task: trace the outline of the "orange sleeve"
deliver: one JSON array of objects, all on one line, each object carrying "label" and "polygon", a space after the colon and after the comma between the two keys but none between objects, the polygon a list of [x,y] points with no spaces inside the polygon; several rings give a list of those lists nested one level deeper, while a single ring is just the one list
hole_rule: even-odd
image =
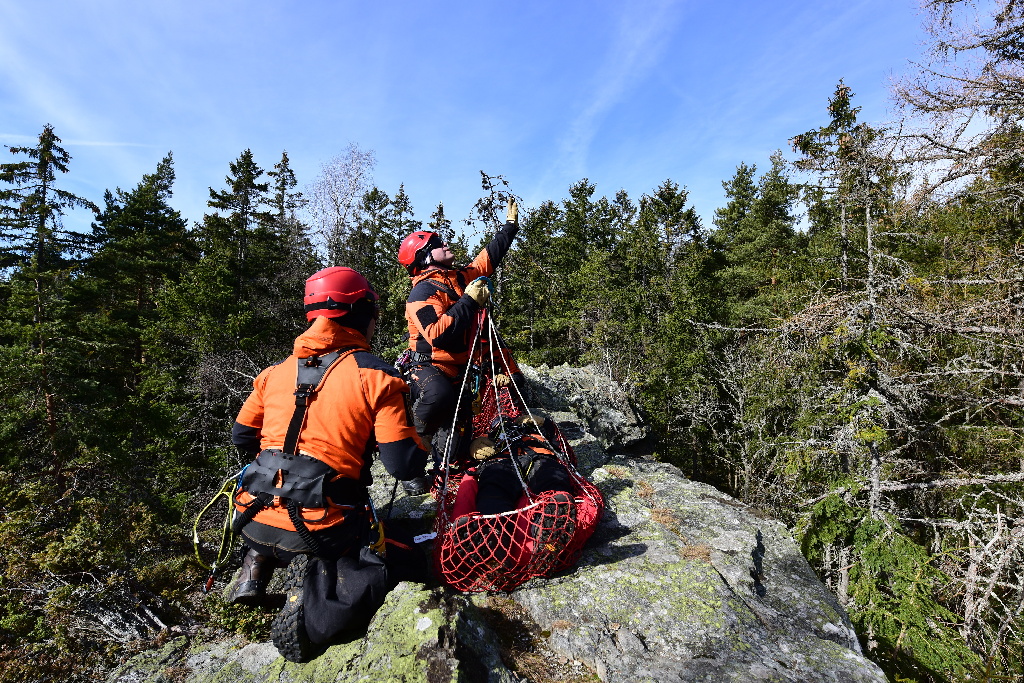
[{"label": "orange sleeve", "polygon": [[409,421],[406,409],[404,394],[408,392],[408,387],[402,379],[378,370],[367,370],[362,373],[364,395],[374,417],[374,432],[378,447],[381,462],[391,474],[402,480],[421,475],[427,460],[427,453],[417,433]]},{"label": "orange sleeve", "polygon": [[244,403],[236,419],[238,423],[258,429],[262,429],[265,409],[263,394],[269,372],[275,365],[263,370],[255,379],[253,383],[254,389]]}]

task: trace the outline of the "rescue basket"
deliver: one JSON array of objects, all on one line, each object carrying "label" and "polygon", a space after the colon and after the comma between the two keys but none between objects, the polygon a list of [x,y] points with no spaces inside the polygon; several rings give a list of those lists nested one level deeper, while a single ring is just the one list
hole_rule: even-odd
[{"label": "rescue basket", "polygon": [[[542,437],[572,479],[571,492],[555,491],[531,492],[521,472],[517,469],[523,492],[514,509],[496,514],[480,514],[476,503],[478,483],[474,475],[476,462],[451,455],[451,442],[445,445],[441,476],[433,493],[438,500],[434,557],[438,575],[448,584],[460,591],[469,592],[511,590],[533,578],[549,576],[574,564],[600,519],[604,509],[604,502],[598,489],[577,471],[574,450],[556,425],[550,419]],[[487,436],[496,421],[533,420],[519,387],[514,383],[498,389],[492,378],[499,372],[493,353],[499,346],[489,316],[477,324],[490,334],[489,355],[478,366],[485,381],[479,391],[469,432],[472,438]]]}]

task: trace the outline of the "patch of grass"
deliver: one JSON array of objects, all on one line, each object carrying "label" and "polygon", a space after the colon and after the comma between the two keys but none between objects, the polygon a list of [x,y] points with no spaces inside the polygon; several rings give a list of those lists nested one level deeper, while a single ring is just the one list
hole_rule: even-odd
[{"label": "patch of grass", "polygon": [[253,642],[269,641],[271,624],[277,610],[269,610],[241,605],[232,605],[224,601],[218,596],[210,594],[206,600],[206,606],[210,617],[208,623],[212,627],[240,635]]},{"label": "patch of grass", "polygon": [[683,546],[680,550],[680,555],[683,559],[692,560],[698,560],[710,563],[712,549],[709,545],[699,544],[697,545],[691,545]]},{"label": "patch of grass", "polygon": [[679,533],[680,521],[676,515],[672,510],[665,508],[656,508],[651,511],[651,519],[654,521],[667,527],[678,535]]},{"label": "patch of grass", "polygon": [[623,467],[614,465],[605,465],[604,469],[611,475],[618,478],[627,478],[629,474],[629,470]]}]

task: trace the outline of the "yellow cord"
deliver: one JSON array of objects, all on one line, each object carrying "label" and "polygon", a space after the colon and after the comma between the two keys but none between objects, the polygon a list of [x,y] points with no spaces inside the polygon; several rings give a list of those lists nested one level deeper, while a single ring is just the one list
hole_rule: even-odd
[{"label": "yellow cord", "polygon": [[[227,559],[230,554],[234,539],[232,528],[234,505],[233,497],[236,485],[237,474],[226,480],[219,491],[215,494],[213,498],[196,517],[193,527],[193,542],[196,559],[201,566],[215,572]],[[199,553],[199,524],[204,515],[215,505],[221,496],[227,497],[227,512],[222,529],[220,547],[214,560],[211,565],[204,563]]]}]

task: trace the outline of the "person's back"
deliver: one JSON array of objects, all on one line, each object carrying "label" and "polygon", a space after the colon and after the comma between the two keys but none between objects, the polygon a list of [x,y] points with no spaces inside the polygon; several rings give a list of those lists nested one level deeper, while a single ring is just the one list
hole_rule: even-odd
[{"label": "person's back", "polygon": [[292,356],[260,373],[236,420],[231,440],[245,453],[256,458],[243,475],[236,501],[241,536],[250,550],[229,598],[234,603],[261,604],[273,567],[285,564],[298,553],[311,553],[327,559],[354,555],[366,544],[369,531],[367,487],[372,453],[376,447],[387,470],[402,480],[422,475],[427,456],[406,416],[404,394],[409,390],[395,369],[368,351],[378,315],[377,295],[363,277],[349,268],[328,268],[307,280],[306,311],[312,326],[296,339]]}]

